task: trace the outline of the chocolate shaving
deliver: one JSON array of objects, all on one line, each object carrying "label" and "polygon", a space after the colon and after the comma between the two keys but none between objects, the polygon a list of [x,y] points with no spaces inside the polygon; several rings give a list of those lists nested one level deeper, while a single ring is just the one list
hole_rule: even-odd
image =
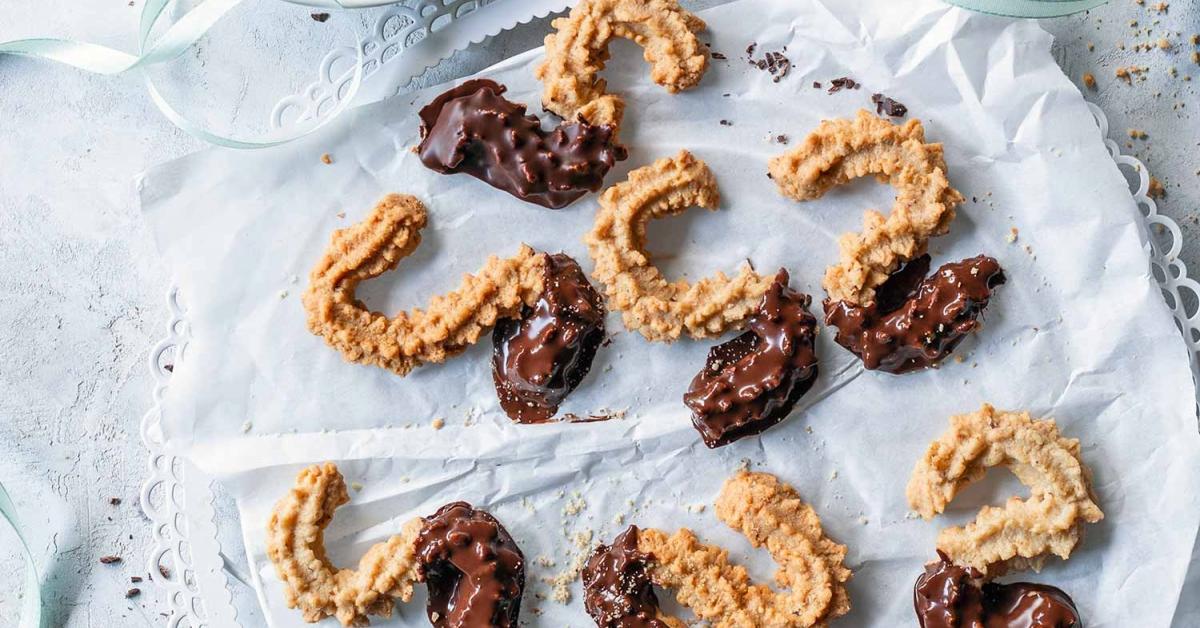
[{"label": "chocolate shaving", "polygon": [[493,332],[493,379],[501,406],[510,418],[520,423],[535,423],[549,420],[569,393],[573,391],[589,372],[596,352],[605,336],[604,320],[606,311],[602,297],[589,282],[576,261],[562,253],[547,256],[541,296],[532,307],[524,306],[520,319],[504,319],[498,322]]},{"label": "chocolate shaving", "polygon": [[849,77],[841,77],[830,80],[831,86],[828,90],[829,95],[845,89],[857,89],[862,86],[853,79]]},{"label": "chocolate shaving", "polygon": [[319,13],[312,13],[311,18],[315,21],[322,23],[326,22],[330,17],[330,13],[321,12]]},{"label": "chocolate shaving", "polygon": [[509,628],[517,626],[525,580],[524,555],[506,530],[493,516],[464,502],[455,502],[443,506],[433,515],[425,519],[414,545],[419,578],[426,583],[428,591],[427,611],[431,624],[437,628],[465,628],[482,627]]},{"label": "chocolate shaving", "polygon": [[811,298],[788,288],[788,273],[781,269],[748,323],[748,331],[710,350],[705,366],[695,377],[684,397],[684,402],[693,412],[692,422],[708,447],[714,448],[763,431],[779,422],[789,414],[800,397],[810,389],[817,377],[818,369],[814,346],[817,321],[807,310]]},{"label": "chocolate shaving", "polygon": [[103,564],[114,564],[122,562],[122,558],[120,556],[112,555],[109,555],[100,557],[99,562]]},{"label": "chocolate shaving", "polygon": [[135,588],[129,588],[126,593],[125,596],[126,599],[133,598],[139,596],[141,592],[140,588],[133,587]]},{"label": "chocolate shaving", "polygon": [[723,54],[715,51],[710,53],[712,58],[714,59],[721,60],[725,60],[728,58]]},{"label": "chocolate shaving", "polygon": [[791,66],[790,60],[781,52],[777,51],[769,51],[765,53],[763,58],[757,60],[753,59],[753,46],[747,49],[747,53],[752,57],[749,60],[749,64],[772,75],[772,80],[777,83],[789,73]]},{"label": "chocolate shaving", "polygon": [[1005,283],[1005,275],[996,260],[982,255],[942,266],[926,278],[930,262],[929,256],[925,255],[910,262],[894,273],[876,290],[876,303],[862,306],[844,301],[825,301],[826,324],[837,328],[836,342],[860,357],[867,368],[898,374],[933,366],[950,354],[966,335],[978,327],[978,318],[989,303],[993,288]]},{"label": "chocolate shaving", "polygon": [[526,113],[526,107],[503,98],[505,87],[487,79],[473,79],[440,95],[419,111],[421,141],[416,152],[426,167],[443,174],[467,173],[522,200],[554,209],[563,207],[591,191],[600,190],[605,176],[615,163],[626,158],[628,152],[616,142],[614,126],[592,125],[583,120],[562,124],[550,131],[542,130],[539,119]]},{"label": "chocolate shaving", "polygon": [[877,114],[881,115],[885,114],[891,117],[904,117],[908,111],[906,106],[899,102],[891,98],[879,93],[872,94],[871,100],[875,103]]}]

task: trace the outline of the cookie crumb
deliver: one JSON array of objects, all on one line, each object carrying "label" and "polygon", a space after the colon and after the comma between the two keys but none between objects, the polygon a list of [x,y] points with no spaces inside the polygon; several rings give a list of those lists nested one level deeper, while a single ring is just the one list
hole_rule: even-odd
[{"label": "cookie crumb", "polygon": [[356,492],[360,492],[363,490],[364,486],[362,483],[355,481],[350,483],[351,489]]},{"label": "cookie crumb", "polygon": [[1088,88],[1093,90],[1097,88],[1097,83],[1094,74],[1090,72],[1085,72],[1082,76],[1082,81],[1084,85]]},{"label": "cookie crumb", "polygon": [[252,428],[252,424],[249,420],[242,423],[241,429],[242,433],[248,433]]},{"label": "cookie crumb", "polygon": [[1154,199],[1159,199],[1166,196],[1166,190],[1164,185],[1158,178],[1151,176],[1148,187],[1147,196]]},{"label": "cookie crumb", "polygon": [[1006,241],[1011,244],[1016,242],[1018,238],[1019,234],[1019,230],[1015,227],[1011,227],[1009,232],[1006,237]]},{"label": "cookie crumb", "polygon": [[445,425],[445,420],[439,416],[432,421],[431,426],[436,430],[441,430]]},{"label": "cookie crumb", "polygon": [[324,153],[321,157],[321,162],[327,165],[334,163],[333,162],[332,158],[329,153]]}]

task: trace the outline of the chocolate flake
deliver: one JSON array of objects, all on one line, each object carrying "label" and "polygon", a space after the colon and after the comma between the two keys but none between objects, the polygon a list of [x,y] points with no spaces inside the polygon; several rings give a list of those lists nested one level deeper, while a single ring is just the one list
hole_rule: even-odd
[{"label": "chocolate flake", "polygon": [[822,83],[818,81],[813,81],[812,86],[814,89],[818,89],[822,88]]},{"label": "chocolate flake", "polygon": [[121,498],[117,497],[111,497],[109,500],[110,505],[117,506],[121,504],[122,502]]},{"label": "chocolate flake", "polygon": [[122,558],[120,556],[112,555],[109,555],[100,557],[99,562],[103,564],[114,564],[122,562]]},{"label": "chocolate flake", "polygon": [[547,255],[543,293],[532,307],[523,307],[521,319],[504,319],[498,322],[493,332],[493,379],[501,406],[510,418],[520,423],[537,423],[549,420],[569,393],[573,391],[589,372],[596,352],[605,336],[605,308],[603,298],[590,283],[576,261],[564,254]]},{"label": "chocolate flake", "polygon": [[749,64],[772,75],[772,80],[777,83],[789,73],[791,65],[790,61],[782,52],[776,51],[769,51],[765,53],[763,58],[757,60],[753,59],[753,51],[751,47],[746,51],[751,57],[749,60]]},{"label": "chocolate flake", "polygon": [[564,207],[590,191],[600,190],[605,176],[616,162],[626,158],[628,152],[616,142],[614,126],[592,125],[583,120],[562,124],[550,131],[544,131],[537,117],[526,113],[526,107],[503,98],[506,87],[484,78],[467,81],[436,97],[419,111],[421,140],[417,152],[426,167],[443,174],[466,173],[522,200],[554,209]]},{"label": "chocolate flake", "polygon": [[312,13],[311,18],[315,21],[322,23],[326,22],[330,18],[330,14],[325,12],[321,12],[319,13]]},{"label": "chocolate flake", "polygon": [[950,354],[966,335],[978,327],[978,318],[989,303],[993,289],[1006,281],[1005,275],[995,259],[982,255],[942,266],[926,278],[930,262],[929,255],[915,259],[896,271],[877,289],[875,303],[862,306],[843,301],[825,301],[826,324],[837,328],[836,342],[860,357],[866,368],[897,374],[934,366]]},{"label": "chocolate flake", "polygon": [[829,95],[845,89],[857,89],[862,86],[853,79],[847,76],[833,79],[830,81],[831,86],[828,90]]},{"label": "chocolate flake", "polygon": [[721,60],[725,60],[728,58],[724,54],[717,52],[714,51],[710,53],[712,58],[714,59]]},{"label": "chocolate flake", "polygon": [[131,580],[132,583],[139,583],[143,582],[143,578],[140,576],[131,576],[130,580]]},{"label": "chocolate flake", "polygon": [[1052,586],[1023,582],[1004,584],[989,582],[980,584],[982,577],[978,571],[953,564],[944,554],[939,551],[939,561],[929,564],[915,582],[913,595],[914,607],[920,628],[974,628],[978,627],[1031,628],[1081,628],[1082,624],[1078,611],[1070,597],[1062,590]]},{"label": "chocolate flake", "polygon": [[487,512],[475,509],[467,502],[453,502],[442,507],[434,515],[426,518],[415,542],[414,550],[418,563],[418,578],[425,582],[428,589],[427,611],[431,624],[437,628],[451,628],[485,626],[497,628],[510,628],[518,625],[521,599],[525,583],[525,565],[523,553],[500,522]]},{"label": "chocolate flake", "polygon": [[726,119],[722,119],[718,122],[723,126],[732,126],[732,122]]},{"label": "chocolate flake", "polygon": [[128,589],[124,597],[127,599],[133,598],[139,596],[141,592],[140,588],[133,587]]},{"label": "chocolate flake", "polygon": [[812,299],[788,288],[788,273],[781,269],[748,323],[748,331],[711,349],[704,368],[694,377],[683,401],[693,412],[692,422],[708,447],[714,448],[763,431],[779,422],[789,414],[797,401],[811,388],[819,373],[814,346],[817,321],[806,309]]},{"label": "chocolate flake", "polygon": [[891,98],[879,93],[875,93],[871,97],[872,102],[876,104],[876,112],[880,115],[885,114],[891,117],[904,117],[908,111],[906,106],[899,102]]},{"label": "chocolate flake", "polygon": [[600,628],[667,628],[668,624],[659,619],[659,603],[649,576],[649,565],[653,557],[637,550],[638,530],[637,526],[630,526],[615,539],[612,545],[601,545],[595,549],[584,566],[582,573],[585,609]]}]

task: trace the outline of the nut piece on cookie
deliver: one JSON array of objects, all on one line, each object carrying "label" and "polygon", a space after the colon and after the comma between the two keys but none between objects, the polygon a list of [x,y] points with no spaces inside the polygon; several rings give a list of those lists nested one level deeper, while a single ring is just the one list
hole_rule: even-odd
[{"label": "nut piece on cookie", "polygon": [[589,561],[585,578],[589,612],[600,626],[637,625],[683,627],[682,621],[662,615],[647,581],[674,591],[677,600],[716,628],[752,628],[761,626],[802,627],[822,625],[849,612],[850,604],[845,584],[853,574],[844,565],[846,548],[825,536],[815,511],[801,500],[795,490],[770,474],[741,472],[727,480],[715,504],[718,518],[747,537],[754,547],[766,547],[779,566],[775,582],[788,591],[776,591],[766,585],[752,583],[746,568],[730,564],[726,550],[701,543],[692,531],[684,528],[670,535],[655,529],[625,531],[612,546],[600,546]]},{"label": "nut piece on cookie", "polygon": [[708,53],[695,34],[706,27],[703,21],[680,7],[676,0],[580,0],[566,17],[555,19],[551,25],[557,30],[545,38],[545,60],[535,69],[535,76],[544,83],[543,106],[567,120],[582,118],[593,124],[612,124],[619,126],[624,106],[619,96],[607,94],[606,81],[599,76],[609,57],[608,46],[613,37],[631,39],[644,48],[644,57],[651,66],[651,79],[672,93],[690,88],[698,84],[708,66]]},{"label": "nut piece on cookie", "polygon": [[978,412],[951,417],[949,430],[932,443],[913,471],[906,492],[910,506],[927,520],[941,513],[958,492],[984,476],[988,467],[1006,465],[1030,491],[1029,499],[1011,498],[1002,507],[984,506],[971,524],[943,529],[938,538],[937,549],[958,565],[971,567],[990,579],[1009,570],[1040,569],[1049,554],[1066,560],[1081,539],[1083,524],[1096,522],[1104,518],[1092,491],[1090,471],[1081,460],[1078,440],[1062,437],[1053,419],[1033,420],[1027,412],[999,411],[986,403]]},{"label": "nut piece on cookie", "polygon": [[705,163],[686,151],[680,151],[675,157],[659,159],[652,164],[632,171],[626,181],[615,184],[602,193],[593,229],[584,237],[594,263],[592,275],[603,285],[610,309],[621,312],[626,327],[653,341],[674,341],[684,334],[696,338],[715,337],[741,324],[752,314],[774,281],[774,277],[758,275],[746,264],[733,279],[721,273],[692,284],[685,280],[668,282],[653,264],[645,248],[647,222],[652,219],[679,214],[694,206],[715,210],[720,202],[716,179]]}]

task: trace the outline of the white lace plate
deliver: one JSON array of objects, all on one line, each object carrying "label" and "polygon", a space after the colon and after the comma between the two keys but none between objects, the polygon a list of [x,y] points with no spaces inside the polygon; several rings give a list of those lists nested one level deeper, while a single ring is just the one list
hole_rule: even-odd
[{"label": "white lace plate", "polygon": [[[176,364],[184,359],[189,336],[186,311],[176,288],[167,295],[170,314],[167,336],[153,348],[148,362],[156,380],[152,407],[142,420],[142,438],[149,451],[147,475],[140,494],[141,507],[152,523],[155,543],[147,558],[147,570],[164,575],[156,580],[166,594],[167,626],[224,627],[240,626],[233,601],[226,561],[218,536],[211,481],[186,461],[164,453],[160,402]],[[566,0],[419,0],[410,6],[394,5],[381,15],[363,45],[364,100],[380,99],[403,88],[410,80],[458,50],[527,21],[561,8]],[[1154,200],[1148,197],[1150,174],[1141,162],[1120,152],[1119,144],[1109,137],[1108,119],[1098,107],[1088,103],[1109,152],[1130,181],[1131,192],[1145,220],[1151,244],[1150,266],[1187,345],[1194,379],[1198,374],[1200,343],[1200,284],[1189,277],[1185,263],[1178,258],[1184,240],[1177,222],[1159,213]],[[281,100],[272,114],[271,125],[279,129],[324,116],[345,97],[353,71],[354,48],[339,48],[328,53],[319,66],[318,78],[299,93]],[[343,6],[375,6],[391,4],[385,0],[343,0]],[[332,0],[290,0],[303,5],[336,7]],[[484,14],[490,5],[506,5],[492,17]],[[511,9],[520,2],[519,15]]]}]

